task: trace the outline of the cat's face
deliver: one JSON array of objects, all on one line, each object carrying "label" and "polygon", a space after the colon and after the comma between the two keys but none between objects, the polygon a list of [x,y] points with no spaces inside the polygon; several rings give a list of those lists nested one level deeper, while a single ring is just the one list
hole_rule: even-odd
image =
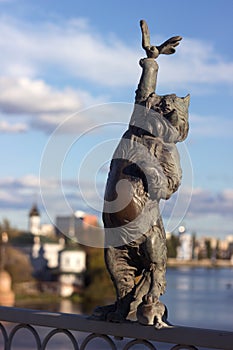
[{"label": "cat's face", "polygon": [[169,120],[170,123],[178,130],[180,137],[180,141],[183,141],[187,136],[189,128],[188,119],[188,111],[190,99],[190,94],[185,97],[179,97],[174,94],[159,96],[157,95],[154,101],[152,108],[156,111],[163,114],[164,117]]}]

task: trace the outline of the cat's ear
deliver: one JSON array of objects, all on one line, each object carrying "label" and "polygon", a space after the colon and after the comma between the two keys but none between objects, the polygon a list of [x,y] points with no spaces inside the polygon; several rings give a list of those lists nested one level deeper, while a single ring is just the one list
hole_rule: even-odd
[{"label": "cat's ear", "polygon": [[183,100],[188,108],[190,101],[190,94],[186,95],[188,96],[183,97]]}]

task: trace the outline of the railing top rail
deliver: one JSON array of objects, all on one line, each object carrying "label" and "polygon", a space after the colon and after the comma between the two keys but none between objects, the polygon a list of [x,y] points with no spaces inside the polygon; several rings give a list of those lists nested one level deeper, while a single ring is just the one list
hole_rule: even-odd
[{"label": "railing top rail", "polygon": [[233,332],[225,331],[186,327],[174,326],[167,328],[157,329],[153,326],[144,326],[134,322],[114,323],[89,319],[91,317],[74,314],[58,313],[27,309],[0,306],[0,322],[5,321],[15,323],[24,323],[36,326],[40,326],[65,329],[91,333],[105,334],[117,337],[121,337],[143,339],[160,342],[180,344],[191,344],[197,346],[217,349],[232,350],[233,342]]}]

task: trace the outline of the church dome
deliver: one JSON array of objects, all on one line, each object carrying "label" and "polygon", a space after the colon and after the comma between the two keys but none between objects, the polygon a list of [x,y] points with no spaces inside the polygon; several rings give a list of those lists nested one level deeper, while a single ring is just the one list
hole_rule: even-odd
[{"label": "church dome", "polygon": [[29,213],[29,217],[36,216],[40,216],[40,214],[36,204],[34,204],[31,209]]}]

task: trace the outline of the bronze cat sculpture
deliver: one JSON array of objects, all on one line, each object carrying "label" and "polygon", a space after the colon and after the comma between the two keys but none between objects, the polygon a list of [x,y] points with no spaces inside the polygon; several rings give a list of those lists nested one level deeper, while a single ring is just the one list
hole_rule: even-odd
[{"label": "bronze cat sculpture", "polygon": [[128,129],[122,137],[113,155],[105,191],[103,214],[103,220],[105,231],[105,261],[116,291],[116,300],[115,304],[96,308],[93,314],[95,317],[114,322],[119,322],[129,319],[136,320],[143,324],[154,324],[157,329],[168,325],[166,318],[166,307],[159,301],[159,297],[165,292],[166,282],[165,277],[167,253],[165,232],[159,210],[159,203],[161,199],[167,200],[180,186],[182,174],[176,143],[184,140],[187,136],[189,127],[188,120],[189,95],[183,98],[178,97],[174,94],[159,96],[155,92],[158,68],[155,58],[161,53],[171,54],[175,52],[174,48],[178,44],[182,37],[173,37],[158,47],[149,45],[149,32],[145,21],[141,21],[141,25],[143,40],[143,47],[147,53],[148,57],[141,60],[142,73],[136,94],[135,103]]}]

